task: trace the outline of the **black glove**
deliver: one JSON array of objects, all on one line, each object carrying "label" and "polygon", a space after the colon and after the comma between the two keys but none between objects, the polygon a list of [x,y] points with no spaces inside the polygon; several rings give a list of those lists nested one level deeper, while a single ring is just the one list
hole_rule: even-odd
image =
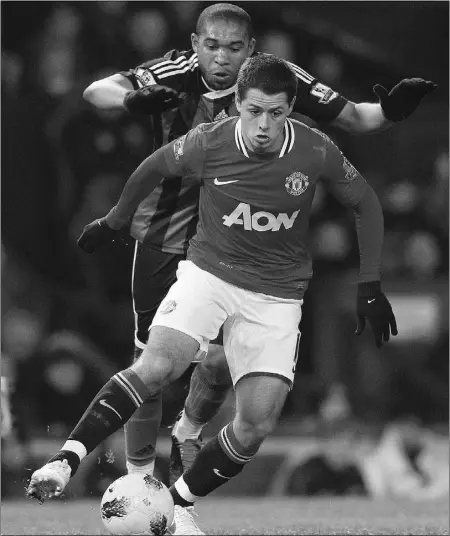
[{"label": "black glove", "polygon": [[377,84],[372,88],[379,100],[383,113],[388,120],[393,121],[400,121],[408,117],[418,106],[423,97],[435,90],[438,86],[434,83],[420,78],[412,78],[410,79],[404,79],[400,82],[389,92],[381,84]]},{"label": "black glove", "polygon": [[121,230],[115,230],[108,226],[104,217],[96,220],[84,227],[83,231],[77,242],[78,247],[87,253],[93,253],[95,250],[104,245],[115,241],[121,234]]},{"label": "black glove", "polygon": [[124,98],[124,105],[128,111],[136,113],[147,114],[158,112],[163,112],[178,106],[179,102],[178,93],[170,87],[158,85],[150,85],[127,93]]},{"label": "black glove", "polygon": [[396,320],[390,303],[384,294],[381,290],[381,285],[379,281],[363,283],[358,284],[357,303],[357,325],[355,333],[359,335],[364,331],[367,318],[370,322],[374,335],[376,346],[381,347],[383,343],[389,341],[390,333],[394,336],[398,334]]}]

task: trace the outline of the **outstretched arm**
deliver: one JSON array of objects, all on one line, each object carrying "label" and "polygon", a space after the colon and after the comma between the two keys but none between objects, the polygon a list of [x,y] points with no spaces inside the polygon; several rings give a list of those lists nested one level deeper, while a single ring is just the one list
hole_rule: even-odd
[{"label": "outstretched arm", "polygon": [[379,99],[379,103],[358,103],[348,102],[337,117],[330,124],[354,134],[368,134],[378,132],[389,127],[394,123],[406,119],[417,108],[423,98],[437,87],[435,83],[418,78],[404,79],[389,92],[382,86],[378,84],[374,86],[374,92]]}]

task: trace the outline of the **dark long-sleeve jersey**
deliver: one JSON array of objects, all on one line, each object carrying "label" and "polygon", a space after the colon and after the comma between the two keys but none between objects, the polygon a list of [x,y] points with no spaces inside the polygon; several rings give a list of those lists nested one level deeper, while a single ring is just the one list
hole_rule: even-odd
[{"label": "dark long-sleeve jersey", "polygon": [[160,177],[192,177],[200,188],[199,219],[196,233],[191,240],[187,256],[199,267],[238,287],[278,297],[301,299],[312,274],[312,265],[308,247],[309,221],[316,183],[321,179],[327,188],[344,206],[352,208],[355,214],[360,252],[360,282],[379,280],[383,238],[383,215],[377,196],[359,173],[342,154],[333,142],[322,133],[294,120],[287,119],[284,130],[284,140],[280,153],[260,154],[250,152],[243,142],[240,118],[229,118],[218,122],[200,125],[184,136],[160,149],[144,161],[129,180],[118,204],[112,212],[117,221],[123,222]]},{"label": "dark long-sleeve jersey", "polygon": [[[186,133],[192,128],[203,122],[210,122],[237,115],[234,103],[234,86],[226,90],[214,91],[207,86],[199,70],[197,54],[192,51],[184,51],[172,50],[163,57],[145,63],[133,69],[119,73],[131,80],[135,89],[154,84],[161,84],[171,87],[177,91],[181,98],[180,107],[176,111],[152,115],[155,143],[154,150]],[[170,253],[184,254],[195,231],[198,219],[199,186],[197,181],[186,175],[182,181],[162,181],[152,194],[140,204],[132,218],[131,227],[131,235],[138,240],[154,248]],[[322,123],[330,122],[337,117],[347,103],[346,99],[330,88],[321,83],[302,69],[291,63],[291,67],[297,75],[298,89],[294,111]]]}]

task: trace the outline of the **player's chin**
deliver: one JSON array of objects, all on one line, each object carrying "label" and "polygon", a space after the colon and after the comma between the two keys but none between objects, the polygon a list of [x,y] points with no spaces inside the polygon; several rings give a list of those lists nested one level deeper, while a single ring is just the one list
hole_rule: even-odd
[{"label": "player's chin", "polygon": [[216,90],[220,90],[227,89],[233,85],[234,81],[230,75],[225,75],[211,74],[207,80],[208,84],[212,89]]}]

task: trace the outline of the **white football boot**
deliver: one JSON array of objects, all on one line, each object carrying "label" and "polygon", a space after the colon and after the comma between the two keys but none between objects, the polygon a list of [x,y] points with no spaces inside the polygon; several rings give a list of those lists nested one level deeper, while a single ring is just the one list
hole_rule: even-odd
[{"label": "white football boot", "polygon": [[169,529],[171,534],[175,536],[182,535],[204,535],[195,522],[193,516],[197,515],[194,510],[194,506],[188,507],[183,507],[175,504],[174,513],[174,521],[172,525]]},{"label": "white football boot", "polygon": [[71,473],[71,468],[68,463],[68,461],[64,459],[63,461],[59,460],[48,463],[34,472],[30,480],[27,490],[27,495],[28,497],[37,499],[40,503],[43,503],[45,499],[48,499],[59,496],[62,494],[70,479]]}]

